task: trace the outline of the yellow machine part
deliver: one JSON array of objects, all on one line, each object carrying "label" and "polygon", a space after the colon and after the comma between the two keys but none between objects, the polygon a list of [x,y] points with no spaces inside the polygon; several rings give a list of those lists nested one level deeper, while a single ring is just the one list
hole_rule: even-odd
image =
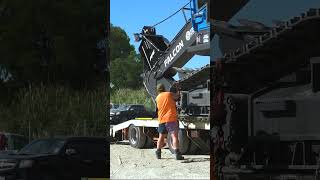
[{"label": "yellow machine part", "polygon": [[144,118],[134,118],[137,120],[157,120],[153,118],[148,118],[146,117]]}]

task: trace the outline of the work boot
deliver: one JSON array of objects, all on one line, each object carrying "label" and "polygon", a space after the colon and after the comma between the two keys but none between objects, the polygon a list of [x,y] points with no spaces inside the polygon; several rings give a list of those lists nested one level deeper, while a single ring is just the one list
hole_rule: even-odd
[{"label": "work boot", "polygon": [[157,159],[161,159],[161,149],[158,149],[155,151]]},{"label": "work boot", "polygon": [[178,160],[184,160],[184,158],[179,150],[180,149],[176,149],[174,155],[175,153],[175,159]]}]

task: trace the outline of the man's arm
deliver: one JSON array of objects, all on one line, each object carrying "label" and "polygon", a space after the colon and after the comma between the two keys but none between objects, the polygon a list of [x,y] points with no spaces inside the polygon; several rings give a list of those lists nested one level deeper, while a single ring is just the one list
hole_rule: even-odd
[{"label": "man's arm", "polygon": [[155,103],[155,113],[153,114],[153,118],[157,118],[158,116],[158,112],[157,103]]},{"label": "man's arm", "polygon": [[155,117],[154,118],[158,117],[158,108],[156,106]]},{"label": "man's arm", "polygon": [[180,99],[180,91],[177,84],[175,84],[176,90],[176,92],[174,93],[172,93],[173,98],[176,102],[177,101]]},{"label": "man's arm", "polygon": [[172,93],[173,99],[176,101],[178,101],[180,97],[180,95],[179,91],[175,93]]}]

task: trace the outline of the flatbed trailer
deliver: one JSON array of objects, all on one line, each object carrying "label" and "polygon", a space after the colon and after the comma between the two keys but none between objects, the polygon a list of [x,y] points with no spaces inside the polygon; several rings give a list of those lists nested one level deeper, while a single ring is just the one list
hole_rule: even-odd
[{"label": "flatbed trailer", "polygon": [[[186,22],[185,24],[176,35],[171,42],[168,42],[165,37],[156,33],[155,26],[143,26],[141,33],[135,33],[135,39],[137,42],[141,41],[139,48],[143,63],[143,72],[141,76],[147,92],[154,102],[157,95],[156,85],[162,83],[167,91],[174,92],[180,91],[180,99],[177,103],[180,130],[179,135],[180,151],[184,154],[193,154],[197,152],[202,152],[209,153],[210,149],[210,124],[209,113],[210,109],[209,76],[209,65],[197,70],[191,70],[191,72],[182,68],[194,55],[209,56],[210,52],[210,48],[209,44],[210,38],[210,26],[207,20],[207,1],[192,0],[180,9],[184,13]],[[114,126],[110,130],[112,136],[120,140],[128,140],[131,146],[137,148],[143,148],[154,147],[154,143],[158,136],[157,128],[159,120],[150,118],[136,118]],[[172,150],[171,136],[167,136],[166,141],[170,150]],[[186,19],[185,10],[190,12],[190,20]],[[180,81],[176,81],[173,77],[179,72]]]},{"label": "flatbed trailer", "polygon": [[[158,119],[148,118],[137,118],[135,119],[129,120],[120,124],[112,126],[110,130],[110,135],[118,140],[129,140],[130,145],[135,148],[150,148],[155,146],[158,135],[157,130],[158,124]],[[187,121],[179,121],[179,129],[180,149],[183,154],[193,154],[200,151],[204,153],[209,153],[210,147],[210,132],[209,134],[210,127],[210,123],[207,117],[197,117],[198,120],[193,122]],[[167,135],[166,142],[170,150],[172,151],[171,137]]]}]

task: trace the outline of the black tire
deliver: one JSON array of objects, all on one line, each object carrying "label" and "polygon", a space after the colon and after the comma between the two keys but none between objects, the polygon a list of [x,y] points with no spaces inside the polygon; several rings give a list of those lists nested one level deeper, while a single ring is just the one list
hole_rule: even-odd
[{"label": "black tire", "polygon": [[[197,154],[209,154],[210,148],[210,138],[202,137],[201,138],[202,139],[204,144],[200,143],[196,140],[198,140],[197,138],[193,138],[193,141],[191,138],[190,146],[190,150],[189,148],[188,154],[196,155]],[[199,138],[201,137],[197,137]]]},{"label": "black tire", "polygon": [[211,146],[210,141],[210,137],[209,137],[206,142],[206,143],[210,149],[209,150],[208,152],[204,152],[205,154],[210,155]]},{"label": "black tire", "polygon": [[[188,154],[190,149],[191,142],[189,138],[187,136],[187,132],[185,130],[181,130],[180,128],[178,135],[179,141],[179,149],[182,154]],[[172,146],[172,141],[171,136],[168,132],[167,139],[167,141],[169,149],[172,152],[170,153],[174,153],[174,150]]]},{"label": "black tire", "polygon": [[46,174],[42,176],[41,180],[57,180],[60,178],[54,177],[52,176],[54,175]]},{"label": "black tire", "polygon": [[204,144],[200,144],[200,147],[198,152],[201,152],[201,154],[205,154],[209,155],[210,151],[210,140],[208,139],[203,139]]},{"label": "black tire", "polygon": [[200,149],[195,143],[191,141],[190,144],[190,148],[188,152],[188,154],[194,154],[192,155],[199,154],[200,150]]},{"label": "black tire", "polygon": [[143,131],[142,127],[137,127],[133,125],[130,125],[129,128],[129,142],[132,147],[137,148],[143,148],[145,146],[147,139],[146,135],[143,132]]},{"label": "black tire", "polygon": [[153,138],[147,137],[145,138],[147,138],[146,143],[144,147],[145,148],[154,148],[154,143],[152,139]]},{"label": "black tire", "polygon": [[123,140],[122,133],[123,132],[119,131],[115,133],[115,137],[112,139],[115,141],[122,141]]}]

